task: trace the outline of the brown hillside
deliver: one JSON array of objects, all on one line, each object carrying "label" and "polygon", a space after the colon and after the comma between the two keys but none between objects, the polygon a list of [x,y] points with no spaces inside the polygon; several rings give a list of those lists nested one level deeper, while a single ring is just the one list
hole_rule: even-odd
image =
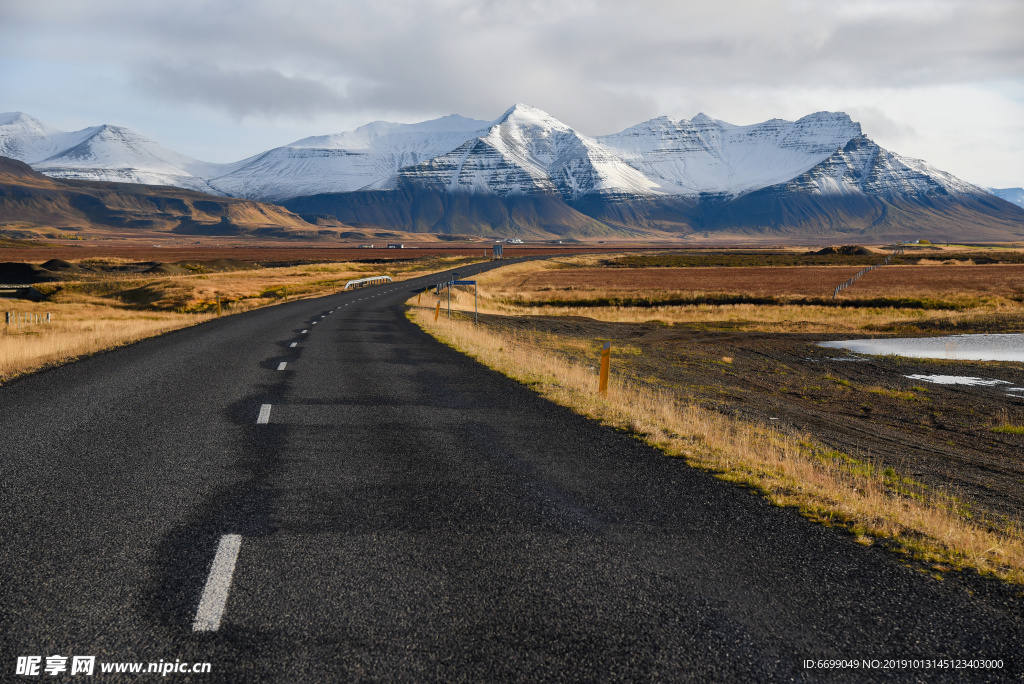
[{"label": "brown hillside", "polygon": [[174,233],[188,235],[248,235],[263,237],[312,239],[320,237],[336,237],[346,226],[337,223],[329,228],[309,223],[287,209],[272,204],[211,195],[175,187],[54,179],[40,174],[24,163],[0,156],[0,236],[23,238],[54,236],[69,230],[84,237],[92,233]]}]

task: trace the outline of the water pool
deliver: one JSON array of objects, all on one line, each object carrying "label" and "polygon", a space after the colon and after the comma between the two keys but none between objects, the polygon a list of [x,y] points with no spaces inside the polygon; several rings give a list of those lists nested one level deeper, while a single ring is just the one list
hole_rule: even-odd
[{"label": "water pool", "polygon": [[974,334],[919,338],[860,339],[824,342],[818,344],[823,347],[844,349],[857,353],[875,355],[896,355],[906,357],[963,360],[1002,361],[1024,361],[1024,334],[1017,333],[1009,334]]}]

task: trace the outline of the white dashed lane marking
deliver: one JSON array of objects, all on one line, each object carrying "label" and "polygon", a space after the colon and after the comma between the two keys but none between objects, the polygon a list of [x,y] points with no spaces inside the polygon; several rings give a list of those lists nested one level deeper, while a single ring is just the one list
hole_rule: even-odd
[{"label": "white dashed lane marking", "polygon": [[256,421],[257,424],[267,424],[269,421],[272,404],[262,404]]},{"label": "white dashed lane marking", "polygon": [[300,331],[300,334],[304,334],[308,333],[308,329],[304,329]]},{"label": "white dashed lane marking", "polygon": [[292,348],[296,347],[297,346],[297,342],[292,342],[289,346]]},{"label": "white dashed lane marking", "polygon": [[240,535],[230,534],[221,537],[205,587],[203,591],[193,624],[193,631],[218,631],[224,611],[242,539]]},{"label": "white dashed lane marking", "polygon": [[277,369],[279,371],[284,371],[287,365],[287,362],[280,362]]}]

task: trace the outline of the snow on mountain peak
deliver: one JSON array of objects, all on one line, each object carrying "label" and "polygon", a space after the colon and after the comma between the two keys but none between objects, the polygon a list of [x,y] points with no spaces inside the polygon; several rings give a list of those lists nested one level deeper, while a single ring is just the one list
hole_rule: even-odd
[{"label": "snow on mountain peak", "polygon": [[520,126],[537,126],[562,130],[570,129],[567,125],[559,121],[543,110],[519,103],[506,110],[501,117],[494,121],[495,126],[507,123]]},{"label": "snow on mountain peak", "polygon": [[34,124],[42,128],[43,124],[36,119],[22,112],[16,111],[14,112],[10,112],[0,113],[0,126],[5,126],[17,123],[24,124]]},{"label": "snow on mountain peak", "polygon": [[400,171],[399,177],[402,182],[453,192],[486,192],[502,196],[558,193],[570,200],[589,193],[612,193],[657,194],[659,187],[613,154],[594,139],[584,136],[542,110],[521,103],[509,109],[490,126],[486,133],[437,158]]},{"label": "snow on mountain peak", "polygon": [[493,122],[472,119],[456,115],[449,115],[433,120],[411,124],[375,121],[348,132],[305,138],[285,146],[273,149],[239,163],[210,181],[215,188],[227,194],[269,200],[279,200],[300,195],[387,188],[394,184],[399,170],[447,153],[466,141],[484,133]]},{"label": "snow on mountain peak", "polygon": [[732,125],[701,113],[689,120],[674,120],[664,117],[639,124],[616,134],[599,137],[598,141],[673,194],[694,195],[705,193],[737,195],[788,180],[812,168],[862,131],[845,113],[818,112],[793,122],[777,119],[746,126]]},{"label": "snow on mountain peak", "polygon": [[962,194],[983,195],[983,190],[935,168],[923,161],[902,156],[885,149],[862,134],[853,138],[823,161],[785,184],[786,189],[828,195],[838,195],[862,193],[877,196],[915,196]]},{"label": "snow on mountain peak", "polygon": [[278,201],[303,195],[393,188],[404,182],[446,191],[488,192],[502,196],[518,194],[559,194],[569,202],[589,194],[694,197],[703,194],[735,196],[800,179],[812,192],[928,192],[974,193],[980,190],[930,166],[883,150],[862,136],[861,127],[843,112],[814,112],[795,121],[775,119],[752,125],[736,125],[699,113],[689,120],[661,116],[607,136],[587,137],[535,106],[517,103],[492,122],[453,115],[413,124],[376,121],[347,132],[305,138],[232,164],[208,164],[176,153],[126,128],[107,124],[69,133],[57,130],[21,112],[0,113],[0,154],[33,164],[37,170],[52,176],[181,186],[247,198]]}]

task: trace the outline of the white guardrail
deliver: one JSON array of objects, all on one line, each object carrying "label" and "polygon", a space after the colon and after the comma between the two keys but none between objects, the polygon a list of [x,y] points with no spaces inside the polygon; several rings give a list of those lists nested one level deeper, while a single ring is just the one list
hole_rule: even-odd
[{"label": "white guardrail", "polygon": [[347,282],[343,289],[347,290],[353,287],[360,287],[371,284],[387,282],[393,282],[393,279],[389,276],[383,275],[385,276],[377,276],[352,280]]}]

